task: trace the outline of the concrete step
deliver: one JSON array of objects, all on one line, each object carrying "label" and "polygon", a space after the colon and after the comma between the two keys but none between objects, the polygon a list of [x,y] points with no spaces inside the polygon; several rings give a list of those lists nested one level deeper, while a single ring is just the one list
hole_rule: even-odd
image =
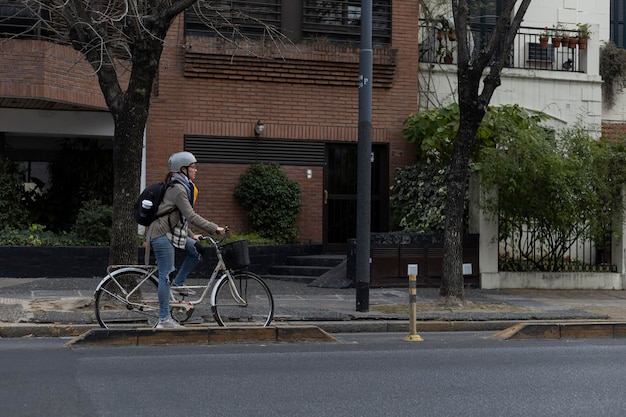
[{"label": "concrete step", "polygon": [[322,275],[332,269],[332,267],[317,266],[307,265],[279,265],[271,267],[269,273],[275,275],[294,275],[311,276],[318,277]]},{"label": "concrete step", "polygon": [[303,283],[311,283],[315,281],[319,277],[311,276],[307,276],[285,275],[276,275],[266,274],[268,275],[263,275],[263,279],[267,281],[271,284],[271,280],[282,281],[298,282]]},{"label": "concrete step", "polygon": [[309,266],[315,266],[334,267],[340,264],[343,260],[347,259],[345,255],[326,255],[325,254],[321,255],[292,256],[286,259],[286,265]]},{"label": "concrete step", "polygon": [[269,279],[281,280],[311,283],[340,264],[346,259],[346,255],[321,254],[323,255],[292,256],[287,258],[284,265],[278,265],[272,266],[264,278]]}]

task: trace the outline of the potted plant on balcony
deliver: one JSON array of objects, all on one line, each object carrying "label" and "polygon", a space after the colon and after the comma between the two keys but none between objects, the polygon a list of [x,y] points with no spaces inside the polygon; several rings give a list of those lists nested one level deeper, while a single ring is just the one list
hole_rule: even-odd
[{"label": "potted plant on balcony", "polygon": [[448,40],[452,42],[455,42],[457,38],[454,21],[453,18],[447,18]]},{"label": "potted plant on balcony", "polygon": [[438,51],[439,62],[441,63],[448,64],[452,64],[453,60],[453,55],[456,50],[456,46],[448,44],[444,46]]},{"label": "potted plant on balcony", "polygon": [[447,18],[443,15],[439,15],[435,24],[435,28],[437,32],[436,36],[437,40],[448,40],[453,42],[457,40],[457,35],[455,30],[453,18]]},{"label": "potted plant on balcony", "polygon": [[545,49],[547,48],[548,44],[548,40],[550,36],[550,30],[548,26],[545,26],[544,31],[542,31],[539,35],[539,40],[540,48]]},{"label": "potted plant on balcony", "polygon": [[577,24],[578,32],[578,47],[581,49],[586,49],[588,40],[591,34],[588,23],[579,23]]},{"label": "potted plant on balcony", "polygon": [[453,41],[452,42],[456,41],[457,37],[455,29],[453,27],[449,29],[448,36],[449,41]]},{"label": "potted plant on balcony", "polygon": [[563,40],[565,29],[564,25],[560,23],[559,23],[554,26],[552,40],[552,44],[554,48],[558,48],[560,47]]}]

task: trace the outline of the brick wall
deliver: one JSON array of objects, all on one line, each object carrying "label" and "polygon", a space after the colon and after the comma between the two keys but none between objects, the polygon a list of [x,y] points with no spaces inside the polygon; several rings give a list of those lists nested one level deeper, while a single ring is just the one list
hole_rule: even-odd
[{"label": "brick wall", "polygon": [[[254,45],[256,55],[250,55],[214,38],[184,38],[181,15],[174,23],[166,41],[156,82],[147,127],[147,182],[160,181],[167,171],[167,159],[170,154],[183,149],[184,136],[252,137],[256,120],[262,120],[266,127],[264,137],[297,141],[318,140],[356,143],[358,135],[358,49],[321,42],[314,44],[287,45],[279,52],[260,44]],[[107,110],[93,70],[76,51],[68,47],[34,40],[5,40],[2,45],[2,60],[0,64],[0,97],[19,97],[43,100],[81,109]],[[373,128],[372,141],[389,145],[389,176],[391,181],[397,168],[413,162],[413,150],[400,135],[403,119],[417,109],[417,2],[394,1],[393,6],[393,43],[390,48],[374,50]],[[233,197],[233,191],[247,166],[235,164],[199,164],[198,185],[202,194],[197,207],[200,214],[220,224],[227,224],[239,231],[247,230],[246,214]],[[320,243],[323,238],[323,166],[291,166],[283,164],[284,171],[302,187],[302,205],[297,225],[302,242]],[[311,170],[311,178],[307,178],[307,170]]]},{"label": "brick wall", "polygon": [[[295,140],[358,141],[358,48],[336,47],[327,43],[315,45],[298,45],[297,50],[288,47],[280,54],[259,47],[261,58],[254,59],[212,38],[185,38],[180,16],[169,32],[161,63],[147,127],[147,182],[159,181],[167,171],[167,159],[170,154],[183,149],[184,135],[234,137],[251,137],[256,120],[262,120],[267,128],[263,137]],[[392,181],[396,169],[413,161],[413,149],[401,135],[402,121],[417,109],[417,73],[418,67],[417,44],[417,2],[393,1],[393,42],[391,50],[375,51],[375,78],[378,74],[385,80],[380,87],[374,78],[372,142],[389,144],[389,176]],[[228,224],[236,230],[248,227],[245,214],[234,199],[233,190],[247,166],[234,164],[200,164],[197,182],[201,193],[197,207],[200,214],[220,224]],[[283,169],[291,179],[298,181],[302,191],[302,202],[298,225],[302,242],[322,242],[323,167],[284,166]],[[319,74],[334,72],[341,81],[333,83]],[[301,63],[302,76],[293,75],[298,68],[295,60]],[[229,66],[219,55],[230,57],[233,64]],[[312,178],[306,179],[307,168],[312,170]],[[350,83],[351,68],[357,68]],[[288,83],[279,76],[289,74]]]},{"label": "brick wall", "polygon": [[33,40],[2,40],[2,60],[0,60],[0,97],[24,97],[32,99],[40,99],[88,107],[103,110],[107,110],[106,104],[103,97],[94,71],[78,53],[71,48],[46,42]]},{"label": "brick wall", "polygon": [[626,123],[602,123],[602,135],[603,139],[608,140],[615,140],[620,139],[623,141],[626,137]]}]

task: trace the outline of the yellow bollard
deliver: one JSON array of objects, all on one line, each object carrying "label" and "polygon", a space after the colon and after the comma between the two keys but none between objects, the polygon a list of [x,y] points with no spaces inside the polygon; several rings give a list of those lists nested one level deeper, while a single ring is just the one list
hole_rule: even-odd
[{"label": "yellow bollard", "polygon": [[408,264],[409,288],[409,299],[410,305],[409,324],[410,330],[409,335],[404,338],[405,341],[423,341],[423,339],[417,332],[416,325],[417,307],[416,302],[417,284],[416,280],[418,272],[418,264]]}]

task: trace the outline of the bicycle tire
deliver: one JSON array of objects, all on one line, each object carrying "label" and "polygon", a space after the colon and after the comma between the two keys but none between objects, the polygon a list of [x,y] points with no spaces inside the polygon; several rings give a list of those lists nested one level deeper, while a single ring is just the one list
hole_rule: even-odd
[{"label": "bicycle tire", "polygon": [[[155,277],[151,276],[146,279],[146,271],[139,268],[125,268],[112,272],[98,287],[95,294],[95,312],[96,318],[101,327],[109,329],[130,329],[140,327],[155,327],[159,317],[158,292],[158,281]],[[145,279],[137,289],[132,291],[142,279]]]},{"label": "bicycle tire", "polygon": [[267,326],[271,323],[274,313],[274,304],[273,297],[269,288],[265,282],[256,274],[249,272],[242,271],[240,272],[232,273],[234,283],[241,297],[246,301],[245,306],[237,302],[231,292],[230,283],[229,279],[225,276],[218,282],[213,297],[213,303],[212,310],[214,318],[218,325],[223,326]]}]

